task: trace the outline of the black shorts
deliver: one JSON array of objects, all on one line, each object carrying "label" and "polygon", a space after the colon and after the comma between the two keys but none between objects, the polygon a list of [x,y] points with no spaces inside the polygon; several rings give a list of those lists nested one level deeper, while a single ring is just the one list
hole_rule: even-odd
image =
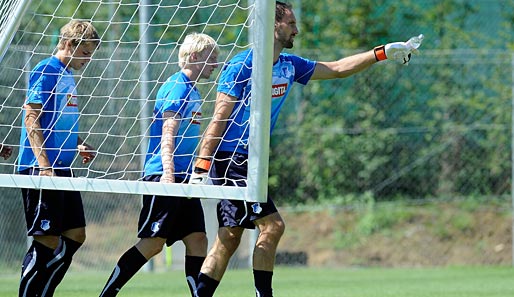
[{"label": "black shorts", "polygon": [[[150,195],[143,195],[143,206],[140,214],[138,226],[138,238],[145,238],[159,237],[167,239],[166,243],[169,247],[175,242],[182,239],[188,235],[195,232],[206,232],[204,218],[204,214],[200,199],[194,198],[190,199],[183,197],[173,197]],[[143,178],[144,181],[160,182],[161,175],[151,175]],[[181,183],[183,180],[175,178],[175,183]]]},{"label": "black shorts", "polygon": [[[83,206],[80,192],[76,191],[46,190],[36,189],[21,189],[22,193],[28,236],[39,235],[52,235],[59,236],[65,231],[86,226]],[[67,170],[61,170],[55,169],[54,174],[58,176],[68,177],[72,177],[71,171]],[[39,175],[39,171],[36,167],[18,172],[24,175]]]},{"label": "black shorts", "polygon": [[[252,202],[248,202],[240,200],[234,200],[224,199],[219,202],[217,206],[217,212],[219,227],[234,227],[238,226],[248,229],[255,229],[254,221],[274,213],[278,212],[276,206],[268,195],[266,203]],[[220,152],[216,154],[211,171],[211,177],[214,185],[235,186],[246,187],[248,156],[244,154]]]}]

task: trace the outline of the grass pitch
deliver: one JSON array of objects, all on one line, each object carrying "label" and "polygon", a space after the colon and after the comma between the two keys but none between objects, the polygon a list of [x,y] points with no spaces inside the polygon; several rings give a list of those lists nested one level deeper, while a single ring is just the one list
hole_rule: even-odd
[{"label": "grass pitch", "polygon": [[[329,269],[315,268],[280,268],[274,272],[274,295],[278,297],[414,297],[497,297],[514,296],[514,267],[467,267],[407,269],[365,268]],[[160,273],[150,273],[140,272],[123,288],[118,296],[125,297],[190,296],[182,271],[172,271]],[[111,272],[83,273],[71,271],[56,291],[55,297],[75,297],[98,296]],[[217,291],[215,296],[228,297],[254,296],[252,270],[230,270],[226,274]],[[0,274],[0,297],[17,296],[18,276]]]}]

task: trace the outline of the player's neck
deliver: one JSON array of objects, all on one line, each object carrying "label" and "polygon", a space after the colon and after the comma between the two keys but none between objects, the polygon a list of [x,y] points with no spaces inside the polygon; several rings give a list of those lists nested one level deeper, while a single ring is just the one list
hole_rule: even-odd
[{"label": "player's neck", "polygon": [[273,64],[275,64],[278,60],[281,52],[283,48],[281,47],[275,47],[274,49]]},{"label": "player's neck", "polygon": [[66,55],[66,52],[62,50],[60,50],[56,52],[54,56],[63,64],[66,65],[67,69],[69,67],[70,57]]},{"label": "player's neck", "polygon": [[184,68],[180,71],[189,78],[189,80],[193,81],[197,81],[199,78],[199,74],[195,73],[196,72],[191,69],[187,68]]}]

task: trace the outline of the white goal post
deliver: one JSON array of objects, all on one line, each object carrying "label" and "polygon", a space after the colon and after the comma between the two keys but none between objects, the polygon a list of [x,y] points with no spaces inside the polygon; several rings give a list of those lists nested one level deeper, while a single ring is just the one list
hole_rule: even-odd
[{"label": "white goal post", "polygon": [[[13,1],[19,4],[7,24],[14,32],[5,38],[6,55],[0,62],[0,71],[4,74],[0,81],[0,143],[14,147],[13,156],[8,160],[0,159],[0,187],[52,189],[135,194],[149,194],[206,198],[226,198],[262,202],[266,200],[269,152],[271,70],[275,1],[238,1],[181,1],[177,4],[173,1],[55,1],[55,10],[51,11],[41,3],[54,1],[35,1],[27,11],[28,1]],[[146,149],[146,139],[155,93],[159,87],[177,68],[178,48],[184,36],[191,32],[207,33],[217,41],[220,47],[220,63],[226,62],[237,52],[250,47],[254,50],[252,78],[252,98],[247,187],[229,187],[209,185],[165,184],[141,181],[142,163]],[[101,38],[101,46],[85,69],[74,74],[81,112],[80,137],[97,148],[97,156],[90,165],[82,165],[77,157],[73,170],[76,178],[28,176],[16,174],[16,155],[19,145],[22,106],[30,70],[38,61],[53,54],[60,27],[71,19],[85,19],[92,22],[98,30]],[[205,102],[202,128],[209,121],[216,91],[217,74],[198,85]],[[15,31],[20,21],[22,25]]]},{"label": "white goal post", "polygon": [[0,62],[2,59],[13,38],[16,31],[20,24],[22,18],[25,14],[32,0],[1,0],[0,11]]}]

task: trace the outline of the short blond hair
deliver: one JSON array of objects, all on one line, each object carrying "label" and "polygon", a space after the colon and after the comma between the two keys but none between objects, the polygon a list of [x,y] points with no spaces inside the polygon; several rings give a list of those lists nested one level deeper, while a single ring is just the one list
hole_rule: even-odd
[{"label": "short blond hair", "polygon": [[90,22],[77,20],[72,20],[61,28],[60,33],[60,38],[59,42],[57,46],[59,50],[63,50],[65,47],[67,41],[71,41],[73,46],[78,46],[82,42],[89,42],[95,44],[97,47],[100,42],[100,38],[95,28]]},{"label": "short blond hair", "polygon": [[191,33],[186,36],[179,50],[178,59],[178,63],[180,68],[184,68],[187,64],[189,62],[189,58],[192,53],[200,53],[206,49],[211,49],[214,53],[219,53],[219,48],[216,42],[213,38],[206,34],[200,33]]}]

